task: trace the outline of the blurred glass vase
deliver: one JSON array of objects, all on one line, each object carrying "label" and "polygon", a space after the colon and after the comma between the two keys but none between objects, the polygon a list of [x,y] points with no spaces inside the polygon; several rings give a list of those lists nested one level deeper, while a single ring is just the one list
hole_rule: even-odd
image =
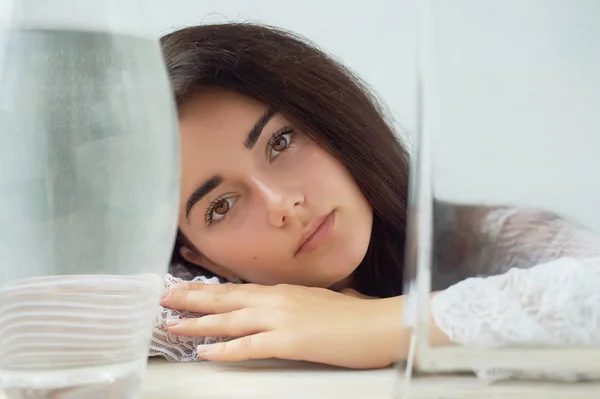
[{"label": "blurred glass vase", "polygon": [[[431,372],[474,370],[487,377],[542,376],[576,379],[600,373],[600,186],[594,174],[600,169],[600,117],[600,52],[594,50],[600,40],[600,3],[583,1],[527,1],[510,0],[502,2],[419,0],[420,141],[413,178],[410,205],[410,237],[407,260],[407,289],[414,305],[411,319],[416,339],[415,363],[420,371]],[[431,314],[456,345],[436,346],[429,338]]]},{"label": "blurred glass vase", "polygon": [[140,382],[145,370],[152,328],[176,232],[179,192],[179,155],[176,111],[158,40],[139,17],[139,10],[127,0],[63,0],[16,0],[3,2],[0,11],[0,221],[0,387],[9,398],[93,398],[133,398],[138,396]]}]

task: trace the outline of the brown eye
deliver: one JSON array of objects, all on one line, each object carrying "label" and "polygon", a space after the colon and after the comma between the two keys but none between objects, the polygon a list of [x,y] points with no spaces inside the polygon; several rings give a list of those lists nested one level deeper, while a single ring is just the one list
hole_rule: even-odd
[{"label": "brown eye", "polygon": [[219,215],[224,215],[229,211],[230,207],[229,203],[228,201],[224,199],[225,200],[221,200],[213,207],[213,212]]},{"label": "brown eye", "polygon": [[207,210],[206,217],[206,222],[207,226],[214,222],[218,222],[224,220],[230,213],[232,209],[238,198],[238,196],[233,196],[225,198],[216,199],[210,206]]},{"label": "brown eye", "polygon": [[282,134],[277,137],[274,137],[273,140],[269,143],[270,159],[272,160],[279,155],[290,148],[290,144],[292,143],[292,137],[293,131],[288,133]]},{"label": "brown eye", "polygon": [[288,141],[284,134],[278,138],[276,140],[273,144],[272,149],[277,152],[280,152],[285,150],[288,145]]}]

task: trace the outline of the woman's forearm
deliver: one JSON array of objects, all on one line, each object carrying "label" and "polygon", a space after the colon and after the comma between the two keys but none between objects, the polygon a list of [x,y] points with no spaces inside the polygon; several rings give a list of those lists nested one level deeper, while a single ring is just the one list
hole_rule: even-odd
[{"label": "woman's forearm", "polygon": [[[399,361],[406,361],[408,357],[412,332],[411,327],[405,324],[405,315],[407,303],[407,297],[405,295],[390,298],[380,299],[382,311],[378,312],[379,316],[374,324],[374,331],[386,332],[379,337],[374,339],[372,344],[377,346],[377,350],[387,350],[390,355],[390,364]],[[452,343],[448,337],[436,324],[432,313],[430,313],[429,320],[429,341],[431,346],[437,346],[448,345]],[[432,293],[432,299],[433,297],[438,293]]]}]

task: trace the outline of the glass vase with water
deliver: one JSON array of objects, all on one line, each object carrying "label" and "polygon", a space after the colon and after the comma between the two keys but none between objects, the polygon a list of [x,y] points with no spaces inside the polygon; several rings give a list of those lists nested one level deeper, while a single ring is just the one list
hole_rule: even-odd
[{"label": "glass vase with water", "polygon": [[175,236],[179,193],[179,162],[176,112],[158,40],[144,25],[134,4],[124,1],[15,0],[1,3],[0,21],[0,388],[8,398],[136,398],[145,368],[153,324]]},{"label": "glass vase with water", "polygon": [[[491,381],[505,378],[578,380],[597,379],[600,368],[600,349],[597,328],[600,318],[596,282],[581,276],[595,276],[600,267],[600,187],[593,171],[600,169],[598,153],[600,121],[596,113],[600,106],[600,56],[592,50],[600,39],[600,27],[595,18],[600,10],[599,3],[563,1],[554,2],[509,0],[501,2],[419,0],[419,36],[419,142],[412,182],[406,281],[413,309],[407,321],[413,328],[415,370],[429,373],[472,371]],[[435,345],[430,338],[433,314],[452,334],[454,345]],[[434,303],[451,288],[458,299],[445,302],[444,315]],[[470,292],[465,287],[478,288],[478,295],[456,295]],[[486,281],[502,283],[495,292]]]}]

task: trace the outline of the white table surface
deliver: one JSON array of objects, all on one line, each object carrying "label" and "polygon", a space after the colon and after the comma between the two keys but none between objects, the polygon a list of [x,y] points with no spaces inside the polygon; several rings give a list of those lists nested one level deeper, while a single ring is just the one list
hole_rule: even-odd
[{"label": "white table surface", "polygon": [[[149,363],[142,389],[141,399],[233,399],[237,398],[266,399],[319,399],[323,398],[348,399],[395,399],[396,385],[404,382],[394,379],[399,371],[392,368],[379,370],[356,371],[298,362],[271,360],[236,363],[221,363],[203,362],[183,364],[169,363],[159,358],[152,358]],[[411,384],[411,399],[452,399],[456,398],[483,399],[509,399],[513,398],[544,399],[566,398],[571,399],[600,399],[600,383],[578,383],[574,384],[558,383],[505,382],[497,384],[487,384],[470,375],[450,376],[417,376]]]}]

